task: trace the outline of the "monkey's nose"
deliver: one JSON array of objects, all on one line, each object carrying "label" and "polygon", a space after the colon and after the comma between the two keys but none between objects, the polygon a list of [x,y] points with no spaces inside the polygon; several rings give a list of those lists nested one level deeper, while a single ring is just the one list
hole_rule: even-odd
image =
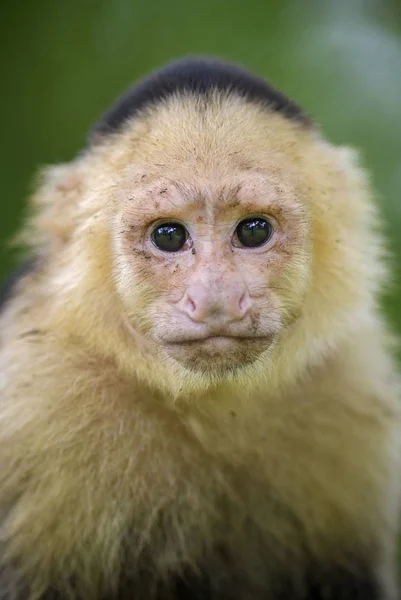
[{"label": "monkey's nose", "polygon": [[234,285],[229,288],[217,289],[212,289],[201,284],[194,284],[188,289],[180,303],[180,309],[184,312],[194,321],[198,323],[211,323],[214,325],[225,325],[231,322],[243,319],[251,307],[251,300],[245,285],[240,284]]}]

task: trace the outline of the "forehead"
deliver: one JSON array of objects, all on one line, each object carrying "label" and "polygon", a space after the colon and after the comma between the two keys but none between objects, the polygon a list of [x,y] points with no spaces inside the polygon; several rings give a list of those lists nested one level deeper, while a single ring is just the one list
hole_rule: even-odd
[{"label": "forehead", "polygon": [[183,203],[222,210],[240,203],[248,203],[251,210],[253,201],[264,200],[271,203],[283,198],[295,197],[301,181],[299,166],[302,153],[302,137],[306,135],[303,130],[281,116],[235,98],[228,99],[216,98],[215,102],[200,106],[192,99],[172,100],[143,116],[132,120],[115,141],[113,166],[118,173],[119,189],[125,196],[134,198],[134,190],[143,197],[163,205]]}]

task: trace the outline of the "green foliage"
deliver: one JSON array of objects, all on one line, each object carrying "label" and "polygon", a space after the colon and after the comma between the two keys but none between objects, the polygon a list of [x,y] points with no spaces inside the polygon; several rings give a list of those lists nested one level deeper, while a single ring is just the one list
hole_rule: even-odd
[{"label": "green foliage", "polygon": [[[204,0],[197,2],[186,0],[68,0],[23,0],[17,3],[3,3],[0,21],[0,40],[3,82],[0,98],[1,135],[1,178],[0,237],[4,245],[19,224],[35,172],[40,165],[69,160],[85,145],[86,135],[92,123],[119,94],[139,76],[175,57],[190,53],[213,54],[239,62],[262,75],[295,99],[319,122],[330,139],[337,143],[351,144],[361,150],[365,165],[370,169],[388,225],[391,238],[397,280],[401,280],[401,236],[397,233],[401,223],[401,205],[399,199],[401,188],[401,10],[397,0],[349,0],[342,2],[326,0]],[[400,291],[394,288],[385,304],[401,331]],[[16,258],[5,249],[0,258],[0,271],[2,276],[10,269]]]}]

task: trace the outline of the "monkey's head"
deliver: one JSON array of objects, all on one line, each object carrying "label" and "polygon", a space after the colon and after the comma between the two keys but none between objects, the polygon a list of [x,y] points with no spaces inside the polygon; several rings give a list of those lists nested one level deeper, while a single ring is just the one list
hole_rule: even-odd
[{"label": "monkey's head", "polygon": [[[377,267],[375,243],[366,248],[367,233],[377,217],[366,199],[363,176],[353,164],[348,151],[335,149],[322,139],[316,127],[294,105],[258,79],[233,69],[238,84],[224,80],[231,68],[214,62],[188,62],[172,66],[136,87],[102,120],[87,152],[73,166],[76,179],[61,173],[64,198],[68,176],[79,191],[71,205],[71,224],[63,223],[67,239],[59,250],[68,287],[77,291],[73,314],[78,323],[82,310],[92,311],[94,321],[113,324],[113,328],[92,327],[103,332],[103,346],[112,348],[119,331],[125,344],[125,364],[139,360],[133,348],[140,346],[142,359],[154,368],[206,381],[242,375],[270,377],[272,381],[285,381],[309,363],[317,362],[329,348],[358,325],[382,271]],[[85,337],[95,336],[88,330]]]}]

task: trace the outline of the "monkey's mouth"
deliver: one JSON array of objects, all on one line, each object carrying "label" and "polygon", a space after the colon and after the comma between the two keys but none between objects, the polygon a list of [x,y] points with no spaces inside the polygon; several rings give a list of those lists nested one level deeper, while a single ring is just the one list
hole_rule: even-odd
[{"label": "monkey's mouth", "polygon": [[200,337],[187,337],[165,340],[165,343],[175,345],[213,345],[220,346],[237,343],[256,342],[256,343],[271,342],[273,336],[263,335],[258,336],[256,335],[231,335],[207,335]]},{"label": "monkey's mouth", "polygon": [[194,371],[207,373],[222,374],[239,369],[256,361],[260,354],[269,348],[272,343],[272,336],[245,336],[217,335],[188,338],[176,338],[164,341],[166,353],[183,365]]}]

